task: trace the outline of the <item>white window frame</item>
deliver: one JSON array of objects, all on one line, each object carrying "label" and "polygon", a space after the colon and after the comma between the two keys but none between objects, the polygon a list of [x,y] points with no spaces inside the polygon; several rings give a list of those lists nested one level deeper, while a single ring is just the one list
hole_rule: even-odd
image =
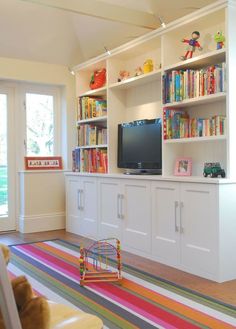
[{"label": "white window frame", "polygon": [[24,115],[24,125],[23,123],[24,129],[24,155],[27,156],[27,133],[26,110],[26,94],[30,93],[35,94],[48,95],[53,96],[54,101],[53,102],[54,120],[53,125],[54,123],[54,137],[53,154],[54,156],[61,155],[61,117],[60,94],[60,88],[56,86],[52,86],[33,84],[34,83],[30,84],[24,84],[21,89],[21,96],[23,101]]},{"label": "white window frame", "polygon": [[14,107],[15,97],[14,88],[6,86],[4,83],[0,83],[0,93],[7,94],[7,111],[8,109],[7,118],[7,136],[8,148],[7,152],[8,174],[8,215],[1,217],[0,227],[0,231],[16,230],[16,202],[10,203],[10,200],[16,200],[16,156],[15,158],[16,150],[15,144],[16,136],[16,124],[14,116]]}]

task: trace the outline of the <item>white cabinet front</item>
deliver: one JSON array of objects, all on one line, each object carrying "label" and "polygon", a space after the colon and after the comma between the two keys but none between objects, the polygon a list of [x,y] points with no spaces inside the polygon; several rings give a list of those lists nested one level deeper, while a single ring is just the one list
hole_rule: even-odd
[{"label": "white cabinet front", "polygon": [[124,180],[122,186],[122,205],[123,237],[123,245],[129,250],[134,250],[143,252],[150,253],[151,249],[151,193],[150,182],[147,182],[139,180]]},{"label": "white cabinet front", "polygon": [[89,177],[80,177],[68,176],[67,179],[67,231],[78,234],[95,239],[97,238],[97,180],[93,178]]},{"label": "white cabinet front", "polygon": [[218,225],[219,221],[218,217],[218,213],[217,190],[215,185],[205,184],[191,184],[181,183],[181,189],[180,193],[181,197],[181,224],[182,228],[181,241],[181,267],[186,270],[199,275],[203,273],[216,274],[218,247]]},{"label": "white cabinet front", "polygon": [[98,195],[99,203],[98,201],[99,231],[99,237],[102,238],[112,238],[110,237],[121,239],[121,229],[122,231],[121,223],[122,225],[121,218],[122,214],[121,203],[122,202],[121,197],[121,188],[119,180],[113,179],[102,178],[98,180]]},{"label": "white cabinet front", "polygon": [[118,180],[110,178],[100,178],[98,182],[99,214],[99,238],[105,238],[114,237],[120,239],[125,250],[133,251],[150,252],[151,250],[151,203],[150,182],[148,182],[124,179]]},{"label": "white cabinet front", "polygon": [[195,274],[207,277],[212,279],[217,276],[218,232],[217,189],[214,185],[207,184],[165,182],[152,182],[152,198],[153,202],[152,209],[152,253],[155,258],[161,262]]},{"label": "white cabinet front", "polygon": [[66,178],[66,229],[68,232],[72,232],[78,234],[79,230],[79,199],[79,182],[78,177],[70,176],[72,177],[68,176]]},{"label": "white cabinet front", "polygon": [[155,257],[161,262],[173,266],[177,266],[179,262],[180,252],[179,248],[180,230],[179,205],[179,185],[175,183],[163,182],[155,182],[152,186],[152,212],[153,216],[152,225],[152,252]]}]

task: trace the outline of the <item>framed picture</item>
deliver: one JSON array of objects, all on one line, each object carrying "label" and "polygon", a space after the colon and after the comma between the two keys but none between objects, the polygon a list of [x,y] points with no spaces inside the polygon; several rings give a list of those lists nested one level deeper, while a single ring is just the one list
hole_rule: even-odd
[{"label": "framed picture", "polygon": [[174,175],[179,176],[191,176],[192,172],[192,159],[188,157],[179,157],[178,159],[177,157],[175,164]]},{"label": "framed picture", "polygon": [[25,157],[25,169],[28,170],[61,170],[62,168],[62,157],[58,156],[38,157],[34,157],[28,156],[30,157]]}]

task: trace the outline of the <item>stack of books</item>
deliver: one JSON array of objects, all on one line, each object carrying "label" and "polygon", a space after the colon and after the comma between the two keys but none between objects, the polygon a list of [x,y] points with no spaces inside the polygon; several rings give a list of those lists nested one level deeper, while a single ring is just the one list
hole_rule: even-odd
[{"label": "stack of books", "polygon": [[225,91],[226,82],[226,78],[225,74],[226,70],[226,66],[224,62],[220,64],[214,65],[198,70],[187,69],[183,70],[174,70],[170,72],[166,72],[162,77],[162,85],[163,87],[162,92],[163,100],[163,104],[182,101],[183,100],[217,93]]}]

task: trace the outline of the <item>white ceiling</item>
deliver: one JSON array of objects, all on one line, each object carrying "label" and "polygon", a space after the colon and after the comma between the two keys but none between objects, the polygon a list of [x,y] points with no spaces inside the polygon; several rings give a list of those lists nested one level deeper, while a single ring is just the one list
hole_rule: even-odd
[{"label": "white ceiling", "polygon": [[[104,52],[104,46],[110,49],[114,48],[148,32],[160,26],[158,15],[167,23],[206,5],[213,3],[216,0],[180,0],[176,1],[172,0],[0,0],[0,57],[6,57],[61,64],[71,67],[84,61],[101,54]],[[149,20],[151,27],[147,27]]]}]

